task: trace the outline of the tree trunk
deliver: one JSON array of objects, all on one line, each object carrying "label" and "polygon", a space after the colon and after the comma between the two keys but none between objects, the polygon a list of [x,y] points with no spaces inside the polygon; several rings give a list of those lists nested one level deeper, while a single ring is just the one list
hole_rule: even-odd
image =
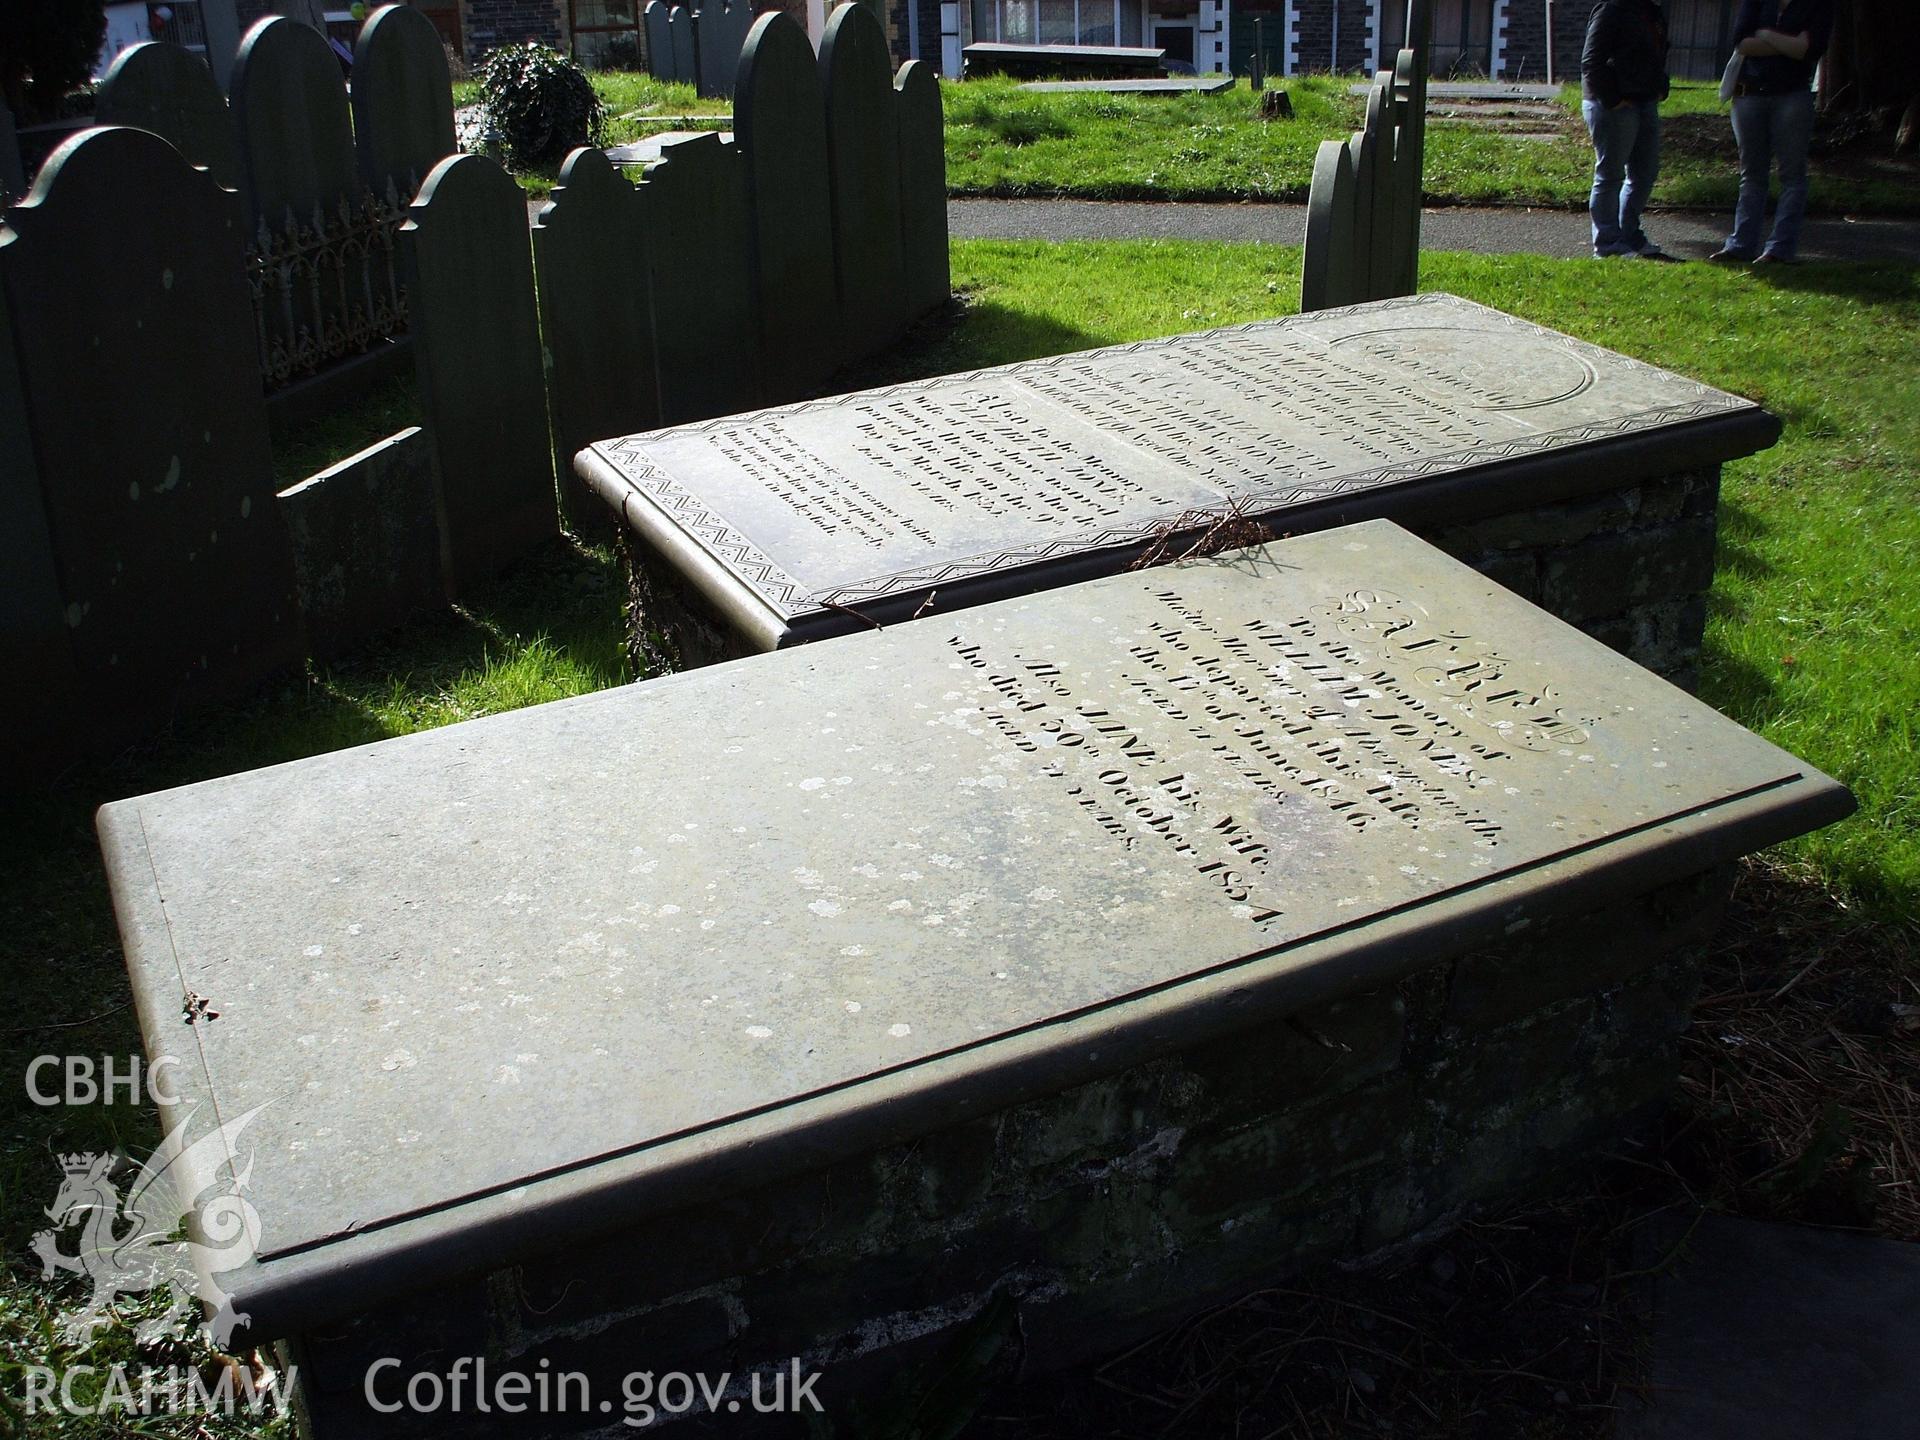
[{"label": "tree trunk", "polygon": [[1820,78],[1820,108],[1828,113],[1854,113],[1888,111],[1897,116],[1920,97],[1920,5],[1913,0],[1836,0],[1835,26]]}]

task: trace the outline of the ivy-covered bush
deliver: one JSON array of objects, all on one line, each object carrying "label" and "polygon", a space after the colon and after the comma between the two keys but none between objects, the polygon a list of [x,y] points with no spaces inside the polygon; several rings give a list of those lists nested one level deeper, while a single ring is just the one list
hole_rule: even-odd
[{"label": "ivy-covered bush", "polygon": [[498,134],[508,165],[522,170],[556,162],[576,147],[601,143],[605,111],[585,72],[573,60],[535,42],[497,48],[482,61],[479,74],[482,100],[490,128]]}]

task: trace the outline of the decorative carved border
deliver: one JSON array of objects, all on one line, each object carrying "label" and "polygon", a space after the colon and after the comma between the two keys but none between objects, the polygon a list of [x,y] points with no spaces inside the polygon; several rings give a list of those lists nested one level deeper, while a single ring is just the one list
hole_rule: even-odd
[{"label": "decorative carved border", "polygon": [[[1571,444],[1614,438],[1659,425],[1708,417],[1748,404],[1728,396],[1680,405],[1462,451],[1449,452],[1296,485],[1280,485],[1241,497],[1243,506],[1251,514],[1267,514],[1287,506],[1323,501],[1421,478],[1428,475],[1522,457]],[[1162,529],[1167,516],[1158,520],[948,561],[889,573],[814,595],[816,603],[853,604],[958,581],[991,572],[1037,563],[1100,548],[1145,542]]]},{"label": "decorative carved border", "polygon": [[756,545],[652,460],[640,445],[643,435],[600,443],[591,448],[613,464],[630,485],[688,534],[696,538],[734,573],[789,618],[812,605],[813,595]]},{"label": "decorative carved border", "polygon": [[1421,478],[1597,441],[1752,407],[1752,402],[1666,370],[1455,296],[1434,292],[1037,359],[721,417],[604,442],[593,447],[620,471],[630,484],[788,619],[832,605],[852,605],[1095,550],[1144,542],[1163,527],[1167,517],[880,574],[849,585],[811,591],[652,459],[648,449],[662,439],[731,429],[753,420],[841,408],[854,400],[876,401],[965,385],[986,378],[1017,379],[1026,371],[1086,362],[1103,356],[1159,352],[1221,335],[1269,333],[1361,316],[1371,320],[1409,311],[1441,311],[1451,320],[1473,316],[1482,331],[1509,330],[1554,343],[1586,364],[1653,378],[1695,398],[1686,402],[1463,450],[1450,451],[1302,483],[1280,483],[1239,497],[1248,509],[1260,512],[1337,498]]}]

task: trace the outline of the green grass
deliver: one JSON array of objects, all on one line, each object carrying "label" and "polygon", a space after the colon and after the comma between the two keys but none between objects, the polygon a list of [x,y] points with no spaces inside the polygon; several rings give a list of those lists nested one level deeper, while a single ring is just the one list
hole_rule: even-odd
[{"label": "green grass", "polygon": [[[1761,401],[1786,421],[1779,445],[1726,468],[1719,577],[1713,595],[1703,693],[1714,705],[1855,788],[1862,813],[1791,847],[1843,892],[1892,920],[1920,922],[1920,514],[1920,272],[1896,265],[1803,265],[1775,279],[1699,265],[1652,265],[1435,254],[1423,259],[1422,288],[1450,290]],[[904,365],[918,371],[970,368],[1016,358],[1279,314],[1298,304],[1298,250],[1169,242],[1098,243],[978,242],[956,246],[956,283],[968,285],[975,308],[967,323]]]},{"label": "green grass", "polygon": [[283,490],[403,429],[423,423],[413,374],[405,372],[377,387],[357,404],[302,426],[273,432],[274,489]]},{"label": "green grass", "polygon": [[[1222,94],[1162,96],[1036,93],[1004,77],[943,84],[948,191],[955,196],[1064,197],[1111,200],[1304,201],[1308,192],[1314,155],[1321,140],[1343,139],[1364,122],[1364,100],[1348,93],[1357,76],[1301,75],[1282,81],[1296,110],[1293,120],[1259,120],[1256,98],[1242,83]],[[1579,113],[1579,87],[1563,86],[1553,141],[1520,140],[1462,120],[1434,119],[1427,129],[1424,185],[1429,203],[1585,206],[1593,157]],[[1710,82],[1682,81],[1662,108],[1667,131],[1655,204],[1730,210],[1737,190],[1736,155],[1728,113]],[[1856,157],[1839,160],[1815,154],[1809,205],[1815,213],[1920,215],[1920,162]],[[607,108],[609,146],[659,132],[684,117],[731,115],[731,100],[699,98],[693,89],[626,72],[596,72],[590,77]],[[555,167],[516,176],[531,196],[551,191]],[[477,83],[456,84],[455,104],[478,103]],[[706,121],[683,128],[719,128]]]},{"label": "green grass", "polygon": [[[1295,108],[1293,120],[1261,121],[1253,94],[1242,85],[1219,95],[1160,96],[1035,93],[1006,78],[944,83],[948,190],[956,196],[1067,197],[1111,200],[1302,201],[1308,193],[1314,154],[1321,140],[1344,138],[1364,121],[1364,101],[1348,92],[1356,76],[1302,75],[1283,81]],[[1436,117],[1426,131],[1425,193],[1434,204],[1521,204],[1576,208],[1584,206],[1591,175],[1592,154],[1579,114],[1578,86],[1563,86],[1553,140],[1520,140],[1473,123]],[[1728,114],[1711,83],[1682,81],[1662,108],[1666,131],[1655,204],[1730,210],[1737,189],[1736,156]],[[1920,163],[1862,154],[1833,157],[1815,153],[1810,208],[1817,213],[1920,215]],[[731,100],[698,98],[693,89],[625,72],[595,72],[593,82],[607,107],[609,145],[657,132],[683,117],[731,115]],[[552,169],[517,176],[530,195],[545,195],[554,185]],[[454,87],[457,105],[477,101],[477,86],[468,81]]]},{"label": "green grass", "polygon": [[[1458,292],[1761,400],[1784,417],[1787,433],[1771,452],[1728,466],[1704,692],[1715,705],[1855,787],[1860,816],[1790,848],[1865,915],[1895,926],[1920,922],[1920,784],[1915,781],[1920,645],[1920,404],[1920,275],[1897,267],[1808,265],[1771,279],[1706,267],[1429,255],[1422,285]],[[268,687],[250,702],[182,725],[137,750],[71,771],[0,815],[0,986],[14,1002],[0,1037],[0,1074],[18,1076],[36,1053],[129,1056],[139,1047],[90,819],[102,801],[594,690],[621,681],[621,584],[609,552],[556,543],[457,613],[416,621],[353,658]],[[954,246],[956,279],[971,301],[957,324],[933,328],[859,377],[877,382],[1286,313],[1298,296],[1298,250],[1154,242],[1061,245],[975,241]],[[25,1246],[54,1190],[57,1151],[153,1145],[151,1117],[133,1106],[33,1109],[16,1080],[0,1100],[6,1140],[0,1144],[0,1435],[25,1361],[102,1364],[133,1355],[129,1332],[114,1329],[89,1348],[66,1347],[50,1335],[51,1315],[74,1294],[42,1283]],[[126,1435],[120,1422],[42,1421],[30,1433],[63,1437]],[[197,1421],[153,1420],[137,1432],[186,1440]],[[214,1436],[254,1433],[225,1423],[206,1427]]]},{"label": "green grass", "polygon": [[[946,87],[948,185],[955,195],[1058,196],[1116,200],[1305,200],[1314,154],[1321,140],[1343,138],[1364,121],[1363,100],[1348,93],[1355,76],[1307,75],[1283,81],[1296,111],[1290,122],[1257,119],[1255,97],[1242,85],[1221,94],[1162,97],[1033,93],[1008,80],[976,80]],[[1562,88],[1556,140],[1521,140],[1466,121],[1435,118],[1427,128],[1424,186],[1430,203],[1585,205],[1593,157],[1580,117],[1578,88]],[[1730,209],[1738,186],[1730,121],[1711,84],[1680,81],[1663,107],[1668,130],[1656,203]],[[1920,214],[1920,167],[1911,162],[1840,166],[1816,155],[1810,207],[1816,211]]]}]

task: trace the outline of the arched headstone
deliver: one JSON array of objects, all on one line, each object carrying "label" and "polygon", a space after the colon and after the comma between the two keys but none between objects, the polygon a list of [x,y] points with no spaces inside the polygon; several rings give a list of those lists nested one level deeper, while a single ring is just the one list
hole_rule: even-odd
[{"label": "arched headstone", "polygon": [[913,320],[948,302],[951,287],[944,160],[943,116],[939,83],[934,68],[921,60],[908,60],[895,78],[902,227],[902,257],[907,318]]},{"label": "arched headstone", "polygon": [[571,529],[580,534],[605,517],[604,506],[573,476],[572,457],[591,442],[658,427],[660,418],[645,235],[638,192],[598,148],[580,148],[566,160],[549,203],[537,215],[532,233],[542,334],[547,360],[555,465],[563,511]]},{"label": "arched headstone", "polygon": [[744,156],[752,211],[752,242],[759,331],[761,389],[768,404],[797,398],[818,386],[832,372],[838,355],[833,248],[823,96],[813,49],[800,25],[783,13],[771,13],[757,21],[741,55],[734,113],[736,144]]},{"label": "arched headstone", "polygon": [[355,45],[351,101],[354,135],[361,178],[376,195],[385,195],[390,181],[400,201],[409,201],[433,166],[456,150],[450,82],[444,47],[433,24],[420,12],[402,3],[383,6],[364,23]]},{"label": "arched headstone", "polygon": [[241,160],[242,190],[248,201],[250,223],[278,229],[291,217],[304,225],[317,213],[330,213],[360,193],[347,93],[338,60],[320,33],[295,21],[275,16],[261,20],[244,37],[234,68],[230,98]]},{"label": "arched headstone", "polygon": [[899,161],[891,67],[883,31],[866,7],[846,3],[834,11],[825,28],[818,59],[823,82],[835,252],[836,292],[842,315],[841,332],[847,358],[864,357],[894,341],[904,327]]},{"label": "arched headstone", "polygon": [[1402,226],[1396,211],[1398,165],[1393,72],[1379,71],[1368,102],[1366,127],[1374,148],[1369,229],[1362,234],[1368,250],[1368,287],[1360,298],[1366,300],[1383,299],[1395,292],[1401,268],[1396,243]]},{"label": "arched headstone", "polygon": [[0,100],[0,204],[25,192],[26,185],[12,110]]},{"label": "arched headstone", "polygon": [[669,78],[675,81],[697,85],[698,78],[693,16],[691,11],[681,6],[673,6],[668,14],[669,43],[672,66]]},{"label": "arched headstone", "polygon": [[663,424],[673,424],[751,409],[758,403],[755,323],[745,164],[738,147],[711,133],[663,148],[663,159],[647,168],[640,188],[652,293]]},{"label": "arched headstone", "polygon": [[399,236],[407,259],[414,352],[423,415],[438,452],[444,568],[457,597],[557,533],[556,503],[525,194],[498,164],[477,155],[457,155],[440,162],[424,182]]},{"label": "arched headstone", "polygon": [[102,81],[94,111],[97,124],[146,129],[166,140],[192,164],[206,169],[222,187],[238,189],[240,172],[233,119],[204,59],[170,43],[144,42],[120,52]]},{"label": "arched headstone", "polygon": [[1396,60],[1395,91],[1398,122],[1395,139],[1396,194],[1394,199],[1396,263],[1393,294],[1417,293],[1423,192],[1424,124],[1426,101],[1426,76],[1417,51],[1403,48]]},{"label": "arched headstone", "polygon": [[76,721],[108,739],[142,733],[188,704],[235,694],[303,657],[290,554],[274,512],[271,457],[243,264],[240,202],[158,137],[142,129],[90,128],[58,149],[0,233],[0,277],[83,713]]},{"label": "arched headstone", "polygon": [[667,7],[658,0],[647,0],[647,7],[640,12],[640,27],[647,35],[647,73],[657,80],[673,80],[673,32],[667,28]]},{"label": "arched headstone", "polygon": [[742,49],[755,21],[752,0],[735,0],[723,5],[720,0],[707,0],[698,13],[700,78],[699,90],[703,96],[730,96],[734,94],[737,70],[742,58]]},{"label": "arched headstone", "polygon": [[1346,142],[1329,140],[1320,142],[1312,175],[1302,274],[1301,311],[1306,312],[1350,304],[1354,288],[1354,182],[1351,150]]},{"label": "arched headstone", "polygon": [[1375,137],[1371,131],[1364,129],[1353,134],[1347,142],[1352,178],[1353,207],[1352,290],[1336,302],[1342,305],[1368,300],[1372,292],[1372,252],[1370,238],[1373,219],[1374,169],[1379,160]]},{"label": "arched headstone", "polygon": [[16,359],[8,304],[0,287],[0,665],[9,676],[33,678],[32,688],[9,704],[8,725],[11,743],[0,747],[0,792],[64,764],[78,748],[80,716],[76,714],[73,661],[33,447],[25,394]]}]

